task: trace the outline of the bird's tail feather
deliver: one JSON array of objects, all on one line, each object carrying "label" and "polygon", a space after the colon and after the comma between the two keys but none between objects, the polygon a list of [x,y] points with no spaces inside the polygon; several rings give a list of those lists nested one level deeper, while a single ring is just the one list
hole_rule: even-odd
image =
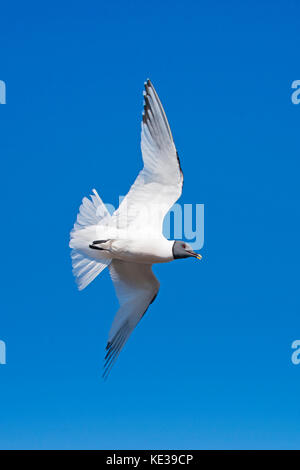
[{"label": "bird's tail feather", "polygon": [[70,243],[69,245],[72,249],[71,254],[73,271],[79,290],[84,289],[99,274],[110,264],[111,260],[108,254],[99,250],[91,250],[88,245],[99,237],[99,229],[103,223],[103,227],[108,225],[111,216],[95,189],[89,199],[84,197],[81,204],[74,227],[70,234]]},{"label": "bird's tail feather", "polygon": [[81,254],[79,250],[72,249],[71,256],[72,259],[73,273],[76,279],[76,282],[79,290],[82,290],[89,284],[110,264],[111,260],[103,260],[102,262],[91,259]]}]

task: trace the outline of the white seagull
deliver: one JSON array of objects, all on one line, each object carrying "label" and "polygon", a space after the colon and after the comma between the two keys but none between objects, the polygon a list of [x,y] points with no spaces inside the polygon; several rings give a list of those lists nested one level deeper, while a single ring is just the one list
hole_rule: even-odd
[{"label": "white seagull", "polygon": [[111,216],[95,189],[89,199],[85,197],[82,201],[75,225],[70,235],[70,242],[73,271],[79,290],[83,289],[102,271],[108,266],[120,305],[111,327],[107,343],[103,377],[107,376],[128,338],[157,295],[160,285],[152,270],[152,264],[169,262],[175,259],[194,257],[201,260],[201,255],[193,251],[190,245],[181,241],[167,240],[162,233],[163,219],[182,193],[183,175],[178,155],[164,110],[151,81],[147,80],[144,93],[144,108],[141,128],[141,147],[144,166],[138,175],[134,183],[116,211]]}]

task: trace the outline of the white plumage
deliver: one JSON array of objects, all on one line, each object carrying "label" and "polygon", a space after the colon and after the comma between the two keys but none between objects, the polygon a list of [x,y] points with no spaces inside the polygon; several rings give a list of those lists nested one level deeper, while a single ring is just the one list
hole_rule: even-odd
[{"label": "white plumage", "polygon": [[84,198],[80,207],[76,222],[72,231],[70,243],[73,268],[79,290],[85,288],[108,265],[120,306],[109,333],[104,375],[107,375],[132,331],[155,298],[159,289],[159,283],[152,271],[152,264],[172,261],[176,258],[192,256],[200,258],[187,244],[167,240],[162,234],[163,219],[168,211],[180,196],[182,191],[183,177],[178,156],[166,116],[157,94],[151,82],[147,80],[144,93],[144,107],[141,136],[141,148],[144,165],[127,195],[111,217],[95,189],[90,199]]}]

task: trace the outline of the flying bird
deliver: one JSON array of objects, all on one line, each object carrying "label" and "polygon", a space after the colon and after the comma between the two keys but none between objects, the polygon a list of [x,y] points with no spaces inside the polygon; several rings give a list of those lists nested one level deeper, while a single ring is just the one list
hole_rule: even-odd
[{"label": "flying bird", "polygon": [[182,241],[168,240],[162,235],[163,219],[182,193],[183,175],[178,155],[164,109],[150,79],[144,83],[144,107],[141,126],[141,149],[144,166],[117,210],[111,216],[95,189],[89,198],[83,198],[74,227],[70,234],[70,243],[73,271],[79,290],[83,289],[90,283],[108,266],[120,307],[115,316],[109,334],[105,359],[103,376],[107,377],[120,352],[134,329],[156,297],[160,285],[152,270],[152,264],[169,262],[178,259],[191,257],[202,259],[201,255],[193,250],[190,245]]}]

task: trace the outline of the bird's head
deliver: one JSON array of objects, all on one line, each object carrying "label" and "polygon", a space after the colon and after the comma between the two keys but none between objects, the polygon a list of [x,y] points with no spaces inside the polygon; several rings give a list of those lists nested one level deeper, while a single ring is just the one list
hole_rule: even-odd
[{"label": "bird's head", "polygon": [[179,259],[183,258],[194,257],[200,260],[202,259],[202,256],[198,253],[196,253],[188,243],[181,241],[174,241],[172,249],[174,259]]}]

